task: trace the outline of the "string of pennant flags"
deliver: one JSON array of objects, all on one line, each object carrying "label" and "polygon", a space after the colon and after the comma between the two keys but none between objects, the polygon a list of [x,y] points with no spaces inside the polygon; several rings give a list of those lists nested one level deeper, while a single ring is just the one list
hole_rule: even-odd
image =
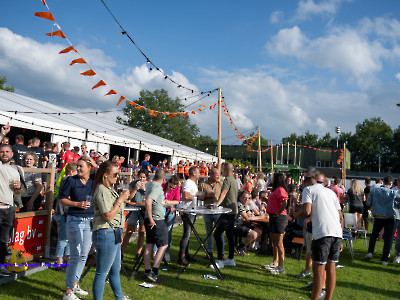
[{"label": "string of pennant flags", "polygon": [[[33,15],[41,18],[52,21],[58,30],[52,31],[45,35],[52,37],[57,36],[64,39],[68,42],[69,46],[58,53],[61,54],[66,54],[74,51],[79,57],[71,61],[70,66],[77,64],[83,64],[87,65],[89,69],[80,73],[83,76],[89,76],[98,77],[99,81],[92,87],[92,90],[108,85],[87,61],[83,58],[64,33],[59,25],[56,21],[50,9],[45,0],[40,0],[47,9],[47,12],[37,12]],[[200,112],[207,107],[207,105],[201,104],[197,109],[185,111],[169,112],[164,112],[151,109],[132,101],[123,95],[120,95],[117,105],[118,105],[125,100],[127,104],[131,105],[136,109],[147,111],[151,116],[163,115],[172,118],[179,115],[180,116],[187,117],[191,114],[196,114],[196,112]],[[154,63],[138,48],[135,42],[129,37],[142,54],[146,57],[148,63],[155,67],[165,78],[178,85],[178,88],[182,88],[190,90],[193,95],[195,91],[184,86],[175,81],[169,76],[164,73],[160,68],[156,67]],[[196,97],[202,97],[186,107],[187,107],[207,97],[216,92],[218,88],[204,92],[200,92],[199,94],[189,96],[183,99],[185,100]],[[119,94],[115,89],[111,88],[105,95],[106,96]],[[211,111],[217,104],[217,102],[209,106]],[[123,30],[123,34],[129,36],[125,30]],[[118,22],[114,16],[112,17]],[[123,29],[121,25],[121,29]]]},{"label": "string of pennant flags", "polygon": [[[289,146],[287,147],[293,146],[291,147],[307,148],[312,149],[318,151],[334,153],[339,151],[339,150],[328,150],[314,147],[310,146],[299,145],[289,144],[291,143],[285,144],[286,143],[283,144],[274,146],[275,148],[279,148],[285,146]],[[258,134],[253,137],[252,137],[247,146],[247,151],[252,152],[258,152],[258,150],[251,149],[251,146],[259,135]],[[343,159],[343,150],[340,150],[340,152],[341,153],[339,157],[338,164],[340,164],[339,162],[340,158],[342,163]],[[260,151],[263,152],[265,152],[270,150],[272,148],[270,147],[267,148]]]}]

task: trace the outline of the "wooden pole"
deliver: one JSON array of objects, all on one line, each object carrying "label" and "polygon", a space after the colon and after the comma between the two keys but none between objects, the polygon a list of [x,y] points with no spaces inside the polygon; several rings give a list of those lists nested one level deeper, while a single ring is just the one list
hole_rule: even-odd
[{"label": "wooden pole", "polygon": [[287,164],[289,164],[289,152],[290,144],[288,141],[288,145],[286,146],[288,146],[287,151]]},{"label": "wooden pole", "polygon": [[300,168],[301,166],[301,147],[299,150],[299,163],[298,164]]},{"label": "wooden pole", "polygon": [[47,185],[45,197],[46,200],[45,205],[47,212],[46,220],[45,237],[45,258],[49,258],[50,254],[50,237],[51,233],[52,217],[52,210],[54,198],[55,173],[55,166],[52,162],[51,164],[50,162],[49,167],[51,170],[50,174],[47,175]]},{"label": "wooden pole", "polygon": [[260,132],[260,128],[258,125],[258,153],[259,167],[259,171],[262,172],[262,163],[261,146],[261,139]]},{"label": "wooden pole", "polygon": [[297,155],[296,156],[297,152],[296,154],[297,150],[297,141],[295,141],[294,148],[294,165],[298,164],[296,163],[296,159]]},{"label": "wooden pole", "polygon": [[281,162],[279,163],[284,164],[284,160],[283,162],[284,159],[283,156],[284,148],[284,144],[282,141],[281,159]]},{"label": "wooden pole", "polygon": [[273,159],[273,147],[272,140],[270,140],[271,146],[271,174],[275,173],[274,172]]},{"label": "wooden pole", "polygon": [[344,143],[343,161],[342,164],[342,172],[343,184],[346,190],[347,190],[346,185],[346,143]]},{"label": "wooden pole", "polygon": [[[276,164],[278,164],[278,148],[280,147],[276,146],[276,156],[275,161],[276,159]],[[271,146],[272,148],[272,145]]]},{"label": "wooden pole", "polygon": [[221,127],[221,113],[222,109],[221,105],[222,95],[221,88],[219,88],[218,91],[218,147],[218,168],[221,172],[221,138],[222,134]]}]

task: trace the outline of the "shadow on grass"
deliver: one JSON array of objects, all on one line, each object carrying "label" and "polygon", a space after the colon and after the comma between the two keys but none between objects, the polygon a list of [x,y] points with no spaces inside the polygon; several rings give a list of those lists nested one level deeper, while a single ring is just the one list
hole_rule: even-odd
[{"label": "shadow on grass", "polygon": [[379,296],[384,296],[389,298],[390,299],[399,299],[400,297],[400,292],[398,288],[398,285],[393,287],[398,290],[387,290],[379,288],[361,284],[357,282],[351,281],[353,282],[337,280],[336,285],[338,287],[345,287],[349,285],[350,283],[351,287],[351,288],[354,293],[357,293],[357,291],[367,292],[371,294],[371,299],[379,299]]}]

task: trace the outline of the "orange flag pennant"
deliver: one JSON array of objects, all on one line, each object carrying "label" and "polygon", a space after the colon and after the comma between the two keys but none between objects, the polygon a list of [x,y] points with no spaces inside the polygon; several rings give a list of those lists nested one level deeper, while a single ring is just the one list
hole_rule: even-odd
[{"label": "orange flag pennant", "polygon": [[170,114],[168,118],[171,118],[176,116],[178,114],[176,113],[172,113],[171,116]]},{"label": "orange flag pennant", "polygon": [[61,30],[57,30],[59,31],[55,31],[50,33],[45,34],[48,36],[58,36],[62,38],[66,38],[66,37]]},{"label": "orange flag pennant", "polygon": [[135,107],[135,108],[140,110],[141,109],[145,107],[143,106],[139,106]]},{"label": "orange flag pennant", "polygon": [[78,63],[86,63],[86,62],[83,58],[79,58],[74,60],[69,64],[72,65]]},{"label": "orange flag pennant", "polygon": [[183,115],[185,113],[183,112],[179,112],[180,115]]},{"label": "orange flag pennant", "polygon": [[73,46],[69,46],[71,47],[68,47],[58,53],[60,54],[69,53],[67,52],[73,51],[77,52]]},{"label": "orange flag pennant", "polygon": [[203,108],[202,108],[197,109],[201,112]]},{"label": "orange flag pennant", "polygon": [[116,94],[118,93],[114,90],[112,89],[105,95],[109,95]]},{"label": "orange flag pennant", "polygon": [[[93,89],[98,88],[98,87],[106,85],[106,83],[102,80],[100,80],[96,85],[91,88]],[[122,101],[124,99],[119,99]],[[119,101],[117,105],[120,103]],[[124,96],[120,97],[122,98]],[[125,100],[125,97],[124,98]]]},{"label": "orange flag pennant", "polygon": [[118,105],[125,99],[127,98],[123,96],[121,96],[117,104]]},{"label": "orange flag pennant", "polygon": [[[55,20],[53,16],[50,12],[37,12],[33,14],[35,15],[34,16],[40,17],[51,21],[55,22]],[[45,3],[44,4],[45,6]]]},{"label": "orange flag pennant", "polygon": [[154,115],[154,110],[149,110],[149,115]]},{"label": "orange flag pennant", "polygon": [[96,72],[93,70],[91,69],[87,71],[81,73],[81,75],[88,76],[92,76],[96,75]]},{"label": "orange flag pennant", "polygon": [[138,104],[134,102],[128,102],[126,103],[134,106],[137,106]]},{"label": "orange flag pennant", "polygon": [[191,114],[195,114],[196,112],[194,109],[191,113]]},{"label": "orange flag pennant", "polygon": [[205,105],[201,105],[201,107],[205,108],[207,106]]},{"label": "orange flag pennant", "polygon": [[161,112],[157,111],[155,113],[154,111],[154,116],[156,116]]},{"label": "orange flag pennant", "polygon": [[184,115],[184,117],[188,117],[189,112],[186,112]]},{"label": "orange flag pennant", "polygon": [[229,114],[227,113],[224,114],[227,116],[229,116]]},{"label": "orange flag pennant", "polygon": [[211,104],[210,106],[210,110],[212,110],[213,106]]}]

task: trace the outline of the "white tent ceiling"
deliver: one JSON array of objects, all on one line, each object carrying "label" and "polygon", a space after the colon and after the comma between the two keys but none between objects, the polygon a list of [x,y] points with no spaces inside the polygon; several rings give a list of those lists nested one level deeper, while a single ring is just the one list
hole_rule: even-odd
[{"label": "white tent ceiling", "polygon": [[64,107],[58,106],[39,100],[9,92],[0,89],[0,124],[5,124],[9,123],[12,126],[45,132],[58,136],[66,137],[83,141],[117,145],[137,149],[170,155],[176,158],[183,158],[210,162],[218,160],[216,157],[189,147],[179,144],[143,131],[107,120],[99,115],[78,113]]}]

